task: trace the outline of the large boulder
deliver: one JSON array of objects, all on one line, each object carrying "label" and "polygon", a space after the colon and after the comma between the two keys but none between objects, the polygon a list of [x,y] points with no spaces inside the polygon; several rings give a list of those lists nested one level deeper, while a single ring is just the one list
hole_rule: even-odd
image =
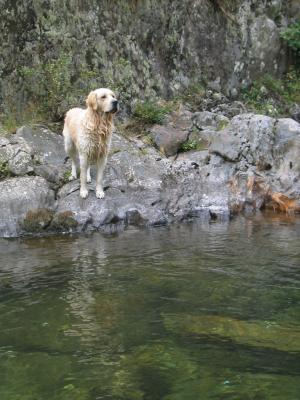
[{"label": "large boulder", "polygon": [[8,175],[13,175],[22,176],[31,173],[33,173],[34,169],[33,153],[31,147],[21,138],[16,138],[13,136],[8,136],[6,137],[0,137],[0,163],[2,166],[6,165],[6,170]]},{"label": "large boulder", "polygon": [[161,153],[167,156],[171,156],[176,155],[179,150],[183,144],[187,141],[188,137],[188,130],[177,129],[171,126],[165,125],[155,125],[151,128],[150,133],[151,137],[155,146],[159,149]]},{"label": "large boulder", "polygon": [[63,137],[51,131],[47,127],[40,125],[33,125],[31,126],[24,126],[18,129],[16,134],[4,137],[0,137],[0,164],[5,165],[8,176],[38,175],[43,177],[56,187],[64,183],[66,173],[70,167],[70,163],[66,161],[66,155],[64,150]]},{"label": "large boulder", "polygon": [[200,130],[211,129],[220,130],[226,127],[229,123],[229,119],[221,114],[207,111],[203,111],[201,112],[195,112],[192,117],[193,121],[195,127]]},{"label": "large boulder", "polygon": [[14,140],[20,143],[25,143],[27,149],[29,149],[32,156],[32,161],[34,173],[43,177],[52,183],[59,184],[64,181],[66,173],[71,166],[65,162],[66,156],[64,149],[63,137],[51,131],[47,127],[40,125],[34,125],[32,126],[24,126],[17,130],[16,135],[14,135]]},{"label": "large boulder", "polygon": [[257,166],[256,167],[261,170],[272,168],[273,160],[272,151],[275,139],[274,129],[275,119],[263,115],[247,114],[242,114],[232,118],[230,125],[213,136],[210,148],[211,153],[215,153],[218,154],[228,161],[235,162],[245,161],[249,165]]},{"label": "large boulder", "polygon": [[[246,207],[250,209],[261,209],[270,198],[274,209],[279,205],[279,209],[289,211],[298,210],[297,203],[300,197],[300,125],[292,119],[284,118],[277,120],[263,115],[243,114],[233,118],[228,127],[214,135],[209,151],[222,157],[226,161],[234,165],[233,173],[228,183],[231,192],[229,206],[233,210],[240,211]],[[278,199],[276,207],[273,199]],[[295,204],[290,208],[287,204]]]}]

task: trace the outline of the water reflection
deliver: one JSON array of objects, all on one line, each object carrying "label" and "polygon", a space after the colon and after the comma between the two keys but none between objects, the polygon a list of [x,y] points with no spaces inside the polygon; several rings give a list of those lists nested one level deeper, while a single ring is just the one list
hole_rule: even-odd
[{"label": "water reflection", "polygon": [[249,218],[239,218],[229,223],[192,223],[150,230],[130,230],[110,237],[98,234],[18,240],[0,240],[0,399],[95,399],[99,398],[126,399],[263,399],[296,399],[300,390],[297,375],[300,371],[298,356],[300,348],[299,266],[300,256],[299,244],[300,220],[294,217],[276,217],[271,213]]}]

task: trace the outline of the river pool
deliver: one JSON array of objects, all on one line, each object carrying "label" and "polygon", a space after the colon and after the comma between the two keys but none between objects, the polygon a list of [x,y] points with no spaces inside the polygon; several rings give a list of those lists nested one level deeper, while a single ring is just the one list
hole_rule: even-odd
[{"label": "river pool", "polygon": [[103,399],[126,400],[199,400],[213,399],[236,400],[298,400],[300,396],[300,218],[269,213],[248,218],[239,217],[230,222],[212,223],[197,221],[153,229],[129,229],[122,233],[111,235],[96,233],[77,236],[53,236],[44,238],[0,239],[0,400],[90,400]]}]

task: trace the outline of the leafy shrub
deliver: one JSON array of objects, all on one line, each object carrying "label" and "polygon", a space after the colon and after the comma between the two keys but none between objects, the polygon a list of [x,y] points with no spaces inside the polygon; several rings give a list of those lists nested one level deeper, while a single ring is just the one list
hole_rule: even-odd
[{"label": "leafy shrub", "polygon": [[276,79],[269,75],[266,75],[255,81],[250,88],[245,89],[242,93],[243,99],[249,107],[261,113],[273,116],[287,115],[290,106],[294,103],[300,102],[300,75],[298,69],[291,69],[282,80]]},{"label": "leafy shrub", "polygon": [[138,102],[135,106],[133,112],[134,117],[145,122],[145,123],[154,124],[156,123],[161,124],[164,120],[167,114],[171,111],[171,107],[167,105],[162,105],[158,103],[150,101],[145,101],[147,102]]},{"label": "leafy shrub", "polygon": [[290,26],[287,29],[281,33],[281,36],[294,51],[299,52],[300,52],[300,21]]},{"label": "leafy shrub", "polygon": [[38,109],[40,113],[48,117],[47,119],[56,120],[60,120],[69,106],[78,103],[78,98],[82,95],[86,95],[88,89],[89,81],[95,77],[95,72],[83,69],[76,76],[73,76],[72,61],[70,55],[64,55],[55,60],[45,63],[41,63],[33,67],[29,67],[25,66],[21,68],[19,72],[23,80],[26,93],[29,101]]},{"label": "leafy shrub", "polygon": [[179,151],[184,152],[192,150],[204,150],[208,148],[206,146],[203,142],[203,144],[196,140],[188,140],[188,141],[182,144]]},{"label": "leafy shrub", "polygon": [[4,161],[0,160],[0,180],[4,179],[11,176],[11,173],[9,169],[7,161]]},{"label": "leafy shrub", "polygon": [[189,141],[188,141],[182,144],[180,150],[183,151],[188,151],[197,149],[198,143],[199,142],[191,140]]}]

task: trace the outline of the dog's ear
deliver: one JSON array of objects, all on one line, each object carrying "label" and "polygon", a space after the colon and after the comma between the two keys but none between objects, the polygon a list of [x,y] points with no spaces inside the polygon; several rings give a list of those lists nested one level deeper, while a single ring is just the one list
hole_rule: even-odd
[{"label": "dog's ear", "polygon": [[88,96],[86,100],[86,106],[92,108],[95,112],[97,109],[97,100],[96,93],[92,91]]}]

